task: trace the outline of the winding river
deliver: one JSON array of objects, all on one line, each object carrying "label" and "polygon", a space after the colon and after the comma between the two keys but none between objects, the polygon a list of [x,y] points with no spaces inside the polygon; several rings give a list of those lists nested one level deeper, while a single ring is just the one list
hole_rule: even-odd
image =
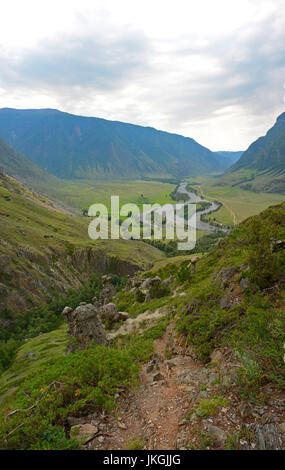
[{"label": "winding river", "polygon": [[177,189],[177,193],[185,194],[190,198],[184,203],[187,204],[191,203],[196,204],[200,202],[206,202],[211,205],[207,208],[200,211],[196,212],[196,229],[197,229],[209,232],[214,232],[218,230],[222,230],[222,229],[211,225],[205,222],[201,221],[201,216],[207,214],[211,213],[217,210],[221,205],[214,201],[210,201],[203,199],[199,196],[193,192],[188,191],[187,188],[188,182],[182,181]]},{"label": "winding river", "polygon": [[[216,211],[220,206],[220,204],[214,201],[208,201],[205,199],[203,199],[192,191],[187,190],[188,181],[182,181],[177,188],[176,192],[182,194],[186,194],[190,198],[184,201],[184,205],[191,204],[196,204],[200,202],[206,202],[210,204],[209,207],[197,212],[190,216],[187,224],[190,229],[196,229],[208,232],[215,232],[219,230],[226,232],[228,231],[227,229],[214,226],[208,223],[201,220],[201,216]],[[143,221],[144,226],[152,227],[156,224],[149,217],[150,213],[154,213],[158,211],[165,215],[167,220],[167,224],[171,225],[171,213],[173,214],[173,204],[166,204],[157,209],[158,208],[150,208],[133,217],[137,220],[137,223],[142,223]],[[182,226],[186,225],[185,224],[184,216],[176,215],[176,224],[179,220]],[[129,228],[120,228],[127,234]],[[167,217],[169,214],[170,216],[168,219]]]}]

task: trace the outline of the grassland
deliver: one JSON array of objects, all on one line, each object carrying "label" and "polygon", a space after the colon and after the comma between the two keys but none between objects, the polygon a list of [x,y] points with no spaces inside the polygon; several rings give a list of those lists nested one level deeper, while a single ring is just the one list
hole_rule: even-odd
[{"label": "grassland", "polygon": [[112,195],[120,197],[120,205],[128,203],[137,203],[142,209],[142,194],[145,203],[154,203],[165,204],[174,202],[171,198],[170,194],[175,188],[174,184],[150,181],[132,180],[74,180],[70,181],[66,180],[62,180],[60,187],[56,186],[49,188],[49,193],[52,197],[66,206],[74,208],[77,212],[82,213],[82,209],[86,208],[95,203],[101,203],[110,208],[110,199]]},{"label": "grassland", "polygon": [[236,224],[251,216],[259,213],[271,205],[275,205],[285,200],[285,196],[281,194],[277,194],[261,192],[255,192],[243,189],[237,186],[222,184],[218,178],[214,176],[202,176],[204,177],[193,178],[190,180],[196,183],[200,183],[200,186],[194,186],[205,199],[213,200],[217,200],[223,204],[223,208],[211,215],[212,219],[215,217],[218,222],[229,224],[233,222]]},{"label": "grassland", "polygon": [[15,391],[17,386],[25,380],[27,376],[34,375],[40,367],[46,367],[52,363],[55,359],[64,355],[67,342],[66,326],[64,323],[60,328],[49,333],[43,334],[31,339],[28,339],[19,349],[11,367],[0,376],[0,403],[3,407],[4,403],[9,402]]},{"label": "grassland", "polygon": [[[1,215],[1,239],[8,240],[11,245],[17,247],[21,246],[36,252],[44,252],[51,247],[59,247],[69,251],[88,246],[103,249],[110,255],[119,256],[123,259],[145,263],[162,256],[159,252],[148,245],[138,241],[116,240],[91,240],[88,236],[88,225],[91,219],[84,217],[80,217],[56,210],[49,201],[35,196],[12,178],[7,177],[0,182],[0,212],[6,215]],[[0,251],[6,252],[5,245],[0,245]]]}]

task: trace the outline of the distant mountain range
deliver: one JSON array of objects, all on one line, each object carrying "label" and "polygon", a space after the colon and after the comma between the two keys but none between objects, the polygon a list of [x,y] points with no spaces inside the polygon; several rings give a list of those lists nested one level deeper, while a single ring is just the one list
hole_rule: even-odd
[{"label": "distant mountain range", "polygon": [[146,127],[92,117],[82,117],[52,109],[26,110],[18,110],[4,107],[0,112],[0,135],[14,148],[26,156],[43,169],[61,178],[89,178],[106,177],[110,178],[119,177],[135,178],[146,177],[173,177],[180,178],[213,172],[223,171],[230,165],[229,156],[213,152],[199,144],[191,138],[160,131],[150,127]]},{"label": "distant mountain range", "polygon": [[229,165],[231,165],[237,161],[238,161],[241,156],[243,153],[243,151],[216,151],[215,154],[227,160]]},{"label": "distant mountain range", "polygon": [[254,142],[248,148],[237,162],[229,168],[226,174],[222,179],[232,180],[234,185],[238,185],[246,189],[257,190],[262,190],[268,192],[274,192],[285,193],[285,112],[278,117],[276,122],[272,128],[267,132],[265,136],[259,138]]}]

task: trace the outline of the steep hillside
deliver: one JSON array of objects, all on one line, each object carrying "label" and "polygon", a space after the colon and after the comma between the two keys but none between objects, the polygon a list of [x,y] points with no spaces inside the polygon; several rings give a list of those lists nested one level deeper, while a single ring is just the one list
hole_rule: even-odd
[{"label": "steep hillside", "polygon": [[80,287],[82,281],[95,272],[102,273],[108,270],[123,274],[131,273],[140,267],[163,255],[160,251],[141,242],[118,240],[105,240],[94,242],[88,238],[88,219],[69,215],[53,206],[51,202],[30,192],[14,179],[8,176],[1,170],[0,177],[0,313],[9,308],[13,310],[23,311],[46,300],[55,292],[65,292],[71,287]]},{"label": "steep hillside", "polygon": [[27,184],[31,184],[40,187],[41,184],[47,184],[51,185],[59,183],[58,179],[52,175],[43,170],[29,159],[19,153],[10,146],[0,137],[0,166],[5,172],[21,181],[23,181]]},{"label": "steep hillside", "polygon": [[222,159],[192,139],[146,127],[91,117],[78,116],[51,109],[29,110],[20,110],[5,108],[0,110],[0,134],[9,144],[32,160],[42,168],[59,177],[68,178],[121,177],[183,177],[221,170],[226,167]]},{"label": "steep hillside", "polygon": [[265,136],[261,137],[251,144],[247,150],[243,153],[241,157],[228,171],[224,179],[229,181],[246,189],[250,189],[260,191],[273,192],[285,194],[285,112],[278,117],[274,126],[269,130]]},{"label": "steep hillside", "polygon": [[[285,297],[284,284],[285,260],[285,202],[243,222],[209,254],[200,258],[182,257],[161,267],[160,261],[154,269],[130,279],[126,287],[113,298],[117,310],[130,313],[126,322],[118,322],[115,317],[103,316],[109,344],[91,347],[63,356],[66,344],[65,327],[27,341],[19,349],[14,363],[0,378],[2,409],[0,434],[4,447],[14,449],[172,449],[284,449],[285,442],[284,417],[284,360]],[[141,387],[136,388],[138,373]],[[101,308],[95,300],[93,308]]]}]

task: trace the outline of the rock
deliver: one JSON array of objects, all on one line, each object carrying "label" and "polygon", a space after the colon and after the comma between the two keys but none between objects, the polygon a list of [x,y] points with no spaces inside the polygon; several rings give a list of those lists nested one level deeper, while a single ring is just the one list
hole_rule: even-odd
[{"label": "rock", "polygon": [[280,429],[281,434],[285,434],[285,422],[281,423],[278,425],[279,431]]},{"label": "rock", "polygon": [[174,282],[174,278],[172,276],[170,277],[169,278],[162,281],[162,285],[163,287],[167,287]]},{"label": "rock", "polygon": [[120,429],[125,430],[127,429],[127,426],[123,423],[119,421],[117,421],[117,424]]},{"label": "rock", "polygon": [[220,306],[222,309],[231,307],[231,303],[230,298],[228,295],[224,295],[220,300]]},{"label": "rock", "polygon": [[280,240],[272,238],[271,239],[271,250],[272,252],[276,252],[280,251],[280,250],[285,248],[285,240]]},{"label": "rock", "polygon": [[102,310],[106,315],[107,317],[111,319],[115,318],[117,311],[116,305],[113,303],[108,303],[104,305]]},{"label": "rock", "polygon": [[239,410],[240,414],[243,419],[249,417],[251,415],[252,411],[252,407],[246,402],[242,402],[239,406]]},{"label": "rock", "polygon": [[153,364],[149,364],[146,369],[146,373],[149,373],[153,372],[154,369],[154,365]]},{"label": "rock", "polygon": [[249,290],[252,292],[256,291],[255,290],[254,286],[251,284],[248,278],[245,277],[240,280],[240,287],[242,292],[246,292],[244,291]]},{"label": "rock", "polygon": [[101,321],[99,310],[92,304],[80,305],[74,310],[66,315],[65,316],[68,326],[67,334],[71,337],[71,340],[67,347],[67,353],[72,352],[79,349],[83,349],[87,348],[90,342],[97,345],[101,345],[106,344],[107,341],[105,329]]},{"label": "rock", "polygon": [[112,343],[116,337],[117,336],[113,333],[108,333],[106,337],[108,343]]},{"label": "rock", "polygon": [[67,418],[67,421],[70,427],[72,427],[84,424],[83,422],[82,424],[82,418],[74,417],[72,416]]},{"label": "rock", "polygon": [[236,271],[237,270],[233,267],[228,268],[224,267],[216,274],[215,279],[223,282],[228,281],[233,277]]},{"label": "rock", "polygon": [[122,320],[125,321],[130,318],[131,318],[129,314],[130,313],[124,312],[117,312],[116,317],[115,315],[115,320],[118,321]]},{"label": "rock", "polygon": [[147,367],[146,372],[149,373],[155,370],[159,369],[158,363],[158,359],[154,358],[156,359],[153,359]]},{"label": "rock", "polygon": [[34,358],[36,357],[36,353],[33,351],[31,351],[27,353],[26,352],[25,357],[31,358],[35,357]]},{"label": "rock", "polygon": [[153,285],[161,283],[161,278],[158,276],[153,277],[155,278],[150,279],[150,285],[153,286]]},{"label": "rock", "polygon": [[253,423],[246,426],[251,434],[250,443],[251,445],[248,444],[248,448],[253,448],[256,450],[282,450],[282,440],[279,429],[273,424],[268,424],[262,425]]},{"label": "rock", "polygon": [[195,274],[196,272],[196,264],[199,258],[193,258],[191,261],[190,268],[190,272],[191,274]]},{"label": "rock", "polygon": [[110,283],[112,281],[112,277],[108,275],[105,275],[101,276],[101,279],[103,284]]},{"label": "rock", "polygon": [[142,283],[142,281],[138,279],[133,279],[132,282],[132,286],[135,288],[140,287]]},{"label": "rock", "polygon": [[158,373],[154,374],[153,378],[153,382],[155,382],[163,380],[165,378],[160,372],[156,372]]},{"label": "rock", "polygon": [[212,436],[219,447],[223,447],[225,444],[227,437],[227,435],[224,430],[216,426],[211,424],[207,424],[206,427],[208,434]]},{"label": "rock", "polygon": [[177,362],[173,359],[174,360],[166,360],[165,363],[169,368],[172,368],[177,366]]},{"label": "rock", "polygon": [[62,312],[62,315],[67,315],[73,311],[73,309],[71,307],[67,306],[65,306]]},{"label": "rock", "polygon": [[[111,283],[112,278],[109,276],[102,276],[103,288],[100,292],[99,299],[101,304],[104,305],[109,303],[116,294],[116,291],[114,287]],[[103,279],[104,277],[104,281]]]},{"label": "rock", "polygon": [[274,423],[276,421],[276,417],[271,413],[267,412],[269,413],[264,413],[261,417],[261,423],[263,424],[267,424]]},{"label": "rock", "polygon": [[217,349],[213,351],[211,355],[211,362],[213,362],[218,363],[222,361],[223,357],[223,355],[221,351]]},{"label": "rock", "polygon": [[[146,278],[141,284],[141,288],[144,289],[148,289],[150,285],[151,279],[152,278]],[[140,287],[137,285],[135,286],[133,287]]]},{"label": "rock", "polygon": [[83,439],[86,441],[93,437],[98,431],[98,427],[88,423],[84,424],[82,424],[76,425],[71,427],[70,434],[70,438],[73,439]]},{"label": "rock", "polygon": [[99,442],[102,443],[103,443],[105,439],[104,436],[99,436],[98,439]]}]

